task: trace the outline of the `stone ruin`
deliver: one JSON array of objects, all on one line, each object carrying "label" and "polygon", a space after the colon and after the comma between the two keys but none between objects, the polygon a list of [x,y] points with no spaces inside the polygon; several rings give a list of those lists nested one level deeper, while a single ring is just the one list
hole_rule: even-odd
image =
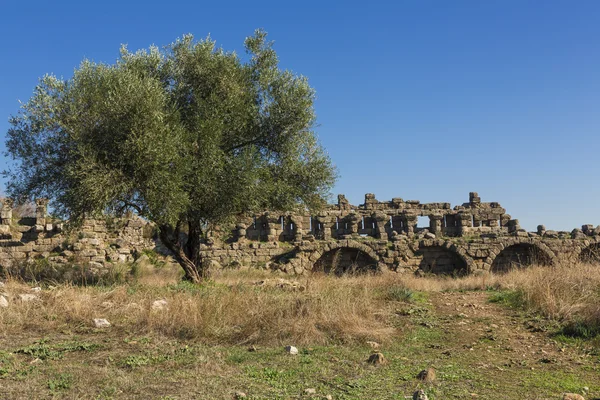
[{"label": "stone ruin", "polygon": [[[457,275],[486,272],[502,273],[512,268],[535,264],[552,265],[562,262],[600,262],[600,226],[587,225],[569,232],[551,231],[540,225],[536,232],[527,232],[496,202],[483,203],[477,193],[471,192],[467,203],[453,207],[448,203],[430,203],[394,198],[390,201],[378,201],[374,194],[366,194],[364,205],[352,206],[344,196],[339,194],[337,204],[327,206],[317,214],[268,211],[254,215],[240,216],[232,229],[214,229],[201,247],[202,256],[214,267],[253,267],[280,270],[292,274],[315,272],[342,274],[354,271],[384,271]],[[35,216],[12,218],[12,201],[4,199],[0,219],[0,267],[42,258],[57,264],[85,264],[100,272],[116,263],[131,262],[142,250],[153,248],[162,252],[165,248],[152,237],[153,226],[139,217],[88,219],[76,231],[64,232],[62,223],[46,217],[46,199],[37,200]],[[419,217],[428,219],[426,226],[420,226]]]},{"label": "stone ruin", "polygon": [[[552,265],[564,261],[600,262],[600,226],[586,225],[571,232],[560,232],[548,230],[541,224],[535,232],[527,232],[496,202],[482,202],[477,192],[471,192],[467,203],[453,207],[448,203],[423,203],[419,201],[394,198],[390,201],[380,201],[371,193],[366,194],[364,204],[357,206],[351,205],[344,195],[339,195],[337,204],[329,205],[319,214],[266,212],[258,215],[241,217],[233,230],[226,235],[228,239],[220,240],[216,237],[203,247],[204,256],[223,265],[257,265],[296,274],[303,274],[316,271],[339,274],[356,270],[365,271],[369,270],[457,275],[487,271],[504,272],[512,268],[536,264]],[[420,217],[428,218],[425,226],[419,226]]]},{"label": "stone ruin", "polygon": [[152,237],[152,226],[139,217],[87,219],[75,230],[66,230],[63,223],[47,216],[47,199],[36,199],[35,215],[13,216],[13,201],[9,199],[1,199],[2,207],[0,213],[0,268],[5,269],[21,264],[43,259],[54,265],[85,265],[91,274],[103,274],[111,264],[130,262],[145,249],[154,247]]}]

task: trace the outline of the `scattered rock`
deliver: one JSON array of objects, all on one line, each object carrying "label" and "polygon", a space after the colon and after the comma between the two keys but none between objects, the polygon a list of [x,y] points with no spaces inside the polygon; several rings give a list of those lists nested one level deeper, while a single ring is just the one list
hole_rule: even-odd
[{"label": "scattered rock", "polygon": [[328,394],[328,395],[325,396],[325,399],[328,400],[333,400],[333,397],[332,396]]},{"label": "scattered rock", "polygon": [[0,308],[4,308],[8,307],[8,302],[5,296],[0,295]]},{"label": "scattered rock", "polygon": [[93,321],[96,328],[106,328],[111,326],[110,322],[108,320],[100,318],[94,318]]},{"label": "scattered rock", "polygon": [[430,367],[426,370],[422,370],[417,376],[417,379],[421,380],[425,382],[430,383],[434,382],[436,379],[436,374],[435,369]]},{"label": "scattered rock", "polygon": [[42,291],[41,287],[35,287],[30,289],[32,290],[30,291],[36,292],[40,292]]},{"label": "scattered rock", "polygon": [[387,361],[384,356],[381,352],[375,352],[368,358],[367,362],[374,365],[382,365],[387,363]]},{"label": "scattered rock", "polygon": [[39,300],[39,298],[37,295],[31,294],[20,294],[19,297],[22,302],[31,302]]},{"label": "scattered rock", "polygon": [[257,352],[258,350],[256,346],[252,345],[251,346],[247,348],[248,352]]},{"label": "scattered rock", "polygon": [[425,392],[421,389],[413,393],[412,399],[415,400],[429,400],[428,397]]},{"label": "scattered rock", "polygon": [[379,349],[380,345],[380,344],[374,341],[367,341],[366,344],[370,346],[373,350],[375,350]]},{"label": "scattered rock", "polygon": [[242,392],[235,392],[234,397],[234,399],[240,399],[245,398],[247,397],[246,393]]},{"label": "scattered rock", "polygon": [[298,349],[294,346],[286,346],[285,349],[285,351],[289,354],[293,355],[297,355],[298,353]]},{"label": "scattered rock", "polygon": [[308,388],[304,390],[304,393],[308,395],[312,395],[316,394],[316,389],[312,388]]},{"label": "scattered rock", "polygon": [[582,396],[578,394],[572,393],[564,393],[562,399],[565,400],[584,400],[586,399]]},{"label": "scattered rock", "polygon": [[168,308],[168,303],[165,299],[161,299],[153,302],[152,307],[151,305],[152,310],[158,311],[167,310]]}]

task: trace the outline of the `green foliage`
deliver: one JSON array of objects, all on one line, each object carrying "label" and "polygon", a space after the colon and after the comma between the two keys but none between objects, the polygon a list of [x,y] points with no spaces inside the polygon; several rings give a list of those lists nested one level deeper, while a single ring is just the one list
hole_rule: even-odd
[{"label": "green foliage", "polygon": [[411,289],[401,286],[392,286],[387,289],[385,294],[385,298],[390,301],[412,302],[414,298],[414,293]]},{"label": "green foliage", "polygon": [[491,294],[489,298],[489,302],[496,303],[515,308],[522,308],[525,304],[525,300],[523,292],[519,290],[504,290],[506,291],[501,291]]},{"label": "green foliage", "polygon": [[59,374],[53,378],[48,380],[47,384],[48,388],[52,391],[67,390],[71,388],[73,381],[73,376],[70,374]]},{"label": "green foliage", "polygon": [[26,354],[34,358],[37,358],[41,360],[54,360],[62,358],[64,353],[83,351],[93,351],[101,347],[97,344],[84,342],[72,342],[60,343],[52,345],[47,342],[46,340],[42,339],[29,346],[23,347],[16,350],[16,353]]},{"label": "green foliage", "polygon": [[[132,53],[122,46],[120,58],[112,65],[83,61],[70,80],[47,75],[42,78],[33,95],[16,116],[11,117],[6,145],[7,153],[16,161],[8,173],[8,193],[22,202],[35,197],[48,197],[58,215],[75,219],[108,211],[118,214],[131,209],[160,226],[162,241],[186,261],[199,268],[198,251],[203,232],[210,224],[227,222],[240,213],[268,209],[291,209],[297,206],[317,208],[322,205],[335,179],[335,169],[313,133],[316,119],[313,106],[315,95],[306,78],[278,68],[278,57],[263,31],[259,30],[244,43],[251,58],[245,63],[234,53],[218,48],[210,38],[196,42],[189,34],[160,50],[155,47]],[[188,243],[179,243],[179,229],[188,225]]]}]

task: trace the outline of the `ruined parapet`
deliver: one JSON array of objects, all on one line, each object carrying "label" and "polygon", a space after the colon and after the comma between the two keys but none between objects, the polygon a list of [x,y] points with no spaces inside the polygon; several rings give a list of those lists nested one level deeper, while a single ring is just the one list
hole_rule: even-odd
[{"label": "ruined parapet", "polygon": [[375,194],[371,193],[367,193],[366,195],[365,193],[365,199],[364,206],[366,210],[371,210],[376,209],[378,202],[375,197]]},{"label": "ruined parapet", "polygon": [[469,195],[469,203],[472,205],[479,204],[481,203],[481,199],[478,194],[477,192],[470,192]]},{"label": "ruined parapet", "polygon": [[48,199],[44,198],[39,198],[35,200],[36,205],[35,222],[35,230],[39,232],[43,231],[46,227],[47,207],[48,203]]},{"label": "ruined parapet", "polygon": [[337,203],[339,211],[340,210],[347,210],[351,209],[351,206],[349,202],[346,198],[344,194],[338,194],[338,203]]},{"label": "ruined parapet", "polygon": [[3,225],[11,225],[13,212],[12,211],[14,204],[14,200],[9,198],[4,198],[2,201],[2,207],[0,211],[0,224]]}]

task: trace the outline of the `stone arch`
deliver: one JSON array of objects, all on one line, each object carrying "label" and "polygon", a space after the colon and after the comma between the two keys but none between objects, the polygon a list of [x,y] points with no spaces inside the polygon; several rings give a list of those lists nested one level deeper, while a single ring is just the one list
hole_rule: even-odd
[{"label": "stone arch", "polygon": [[330,243],[314,251],[308,259],[313,262],[312,272],[320,272],[331,273],[339,276],[346,273],[355,272],[361,273],[379,270],[379,262],[380,258],[375,251],[366,245],[352,241],[341,241],[343,242]]},{"label": "stone arch", "polygon": [[582,248],[578,256],[578,261],[586,263],[600,263],[600,242],[590,243],[588,246]]},{"label": "stone arch", "polygon": [[430,243],[421,243],[417,252],[423,256],[418,268],[422,271],[439,275],[465,275],[471,272],[474,268],[474,262],[472,258],[468,256],[464,249],[455,245],[450,242],[446,242],[439,240],[435,240]]},{"label": "stone arch", "polygon": [[548,246],[541,242],[530,239],[524,240],[512,240],[507,243],[499,246],[491,252],[485,263],[489,266],[491,272],[498,273],[503,273],[515,268],[524,268],[535,264],[551,266],[556,264],[556,256]]}]

